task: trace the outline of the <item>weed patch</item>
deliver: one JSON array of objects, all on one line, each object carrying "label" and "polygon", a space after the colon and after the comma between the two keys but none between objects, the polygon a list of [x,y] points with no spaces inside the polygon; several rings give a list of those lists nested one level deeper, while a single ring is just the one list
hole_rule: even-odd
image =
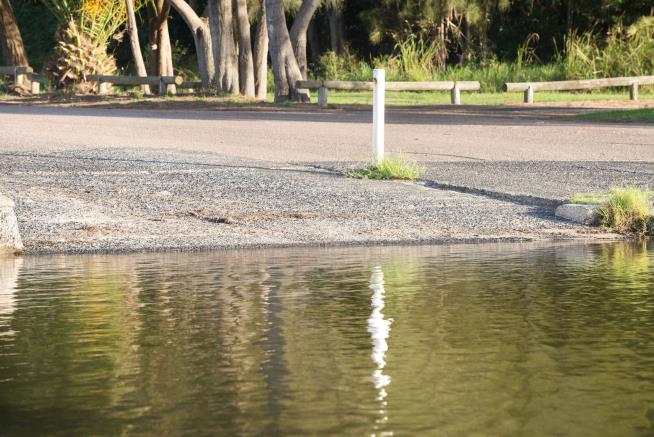
[{"label": "weed patch", "polygon": [[392,180],[415,180],[423,174],[424,169],[415,162],[408,160],[403,157],[388,157],[376,164],[370,164],[363,168],[350,171],[345,173],[349,177],[363,179]]}]

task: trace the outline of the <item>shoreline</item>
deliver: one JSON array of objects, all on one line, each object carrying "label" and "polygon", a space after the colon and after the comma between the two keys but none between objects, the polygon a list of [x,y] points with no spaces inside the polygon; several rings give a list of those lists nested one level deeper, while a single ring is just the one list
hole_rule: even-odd
[{"label": "shoreline", "polygon": [[605,232],[591,236],[559,237],[545,238],[513,237],[481,238],[475,237],[432,240],[377,241],[373,240],[364,242],[341,242],[278,244],[218,246],[170,247],[144,248],[127,248],[76,250],[62,250],[50,251],[46,249],[23,250],[14,254],[0,254],[0,257],[5,256],[25,257],[93,255],[107,256],[120,255],[180,254],[197,254],[223,252],[289,250],[339,249],[376,248],[380,249],[410,247],[420,248],[437,246],[442,247],[484,246],[496,244],[542,244],[547,246],[565,243],[576,244],[598,244],[639,241],[626,236]]}]

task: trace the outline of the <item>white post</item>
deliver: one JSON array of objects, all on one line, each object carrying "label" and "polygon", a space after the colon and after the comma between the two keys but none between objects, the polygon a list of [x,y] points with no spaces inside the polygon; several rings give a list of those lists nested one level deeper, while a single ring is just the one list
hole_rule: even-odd
[{"label": "white post", "polygon": [[384,136],[385,114],[385,70],[381,69],[374,69],[373,72],[373,155],[376,164],[383,160],[384,154]]}]

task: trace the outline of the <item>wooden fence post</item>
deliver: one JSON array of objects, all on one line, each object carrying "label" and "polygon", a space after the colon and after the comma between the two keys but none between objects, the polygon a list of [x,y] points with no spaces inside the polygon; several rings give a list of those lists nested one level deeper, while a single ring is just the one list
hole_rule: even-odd
[{"label": "wooden fence post", "polygon": [[23,67],[17,67],[15,68],[14,69],[14,83],[19,86],[25,85],[26,81],[26,74],[22,73],[23,70],[21,68]]},{"label": "wooden fence post", "polygon": [[451,90],[451,104],[456,105],[460,105],[461,103],[460,87],[459,87],[458,83],[455,82],[453,87]]},{"label": "wooden fence post", "polygon": [[318,89],[318,106],[322,108],[326,107],[328,104],[328,91],[326,87],[323,86]]},{"label": "wooden fence post", "polygon": [[524,94],[524,103],[528,103],[530,104],[534,102],[534,90],[532,86],[530,84],[525,91]]},{"label": "wooden fence post", "polygon": [[105,95],[108,93],[108,89],[109,83],[98,80],[98,95]]},{"label": "wooden fence post", "polygon": [[159,79],[159,96],[166,96],[167,88],[165,84],[162,76],[160,76]]},{"label": "wooden fence post", "polygon": [[636,101],[638,100],[639,86],[638,82],[632,82],[629,88],[629,92],[630,100],[632,101]]}]

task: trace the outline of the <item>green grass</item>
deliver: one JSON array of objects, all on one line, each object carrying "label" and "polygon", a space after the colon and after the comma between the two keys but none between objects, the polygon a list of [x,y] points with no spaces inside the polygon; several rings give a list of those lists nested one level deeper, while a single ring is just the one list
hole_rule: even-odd
[{"label": "green grass", "polygon": [[[569,203],[577,204],[596,205],[606,204],[609,200],[611,196],[613,191],[619,191],[619,188],[615,188],[608,192],[599,192],[577,193],[574,194],[568,199]],[[650,200],[654,200],[654,191],[637,189],[633,188],[629,188],[626,190],[636,190],[644,193]]]},{"label": "green grass", "polygon": [[625,233],[634,233],[643,235],[654,231],[651,227],[653,223],[650,197],[651,192],[636,188],[615,188],[610,191],[606,202],[600,211],[601,224],[618,232]]},{"label": "green grass", "polygon": [[577,115],[578,118],[586,120],[597,121],[624,121],[639,122],[654,123],[654,108],[643,108],[645,109],[622,110],[601,111],[581,114]]},{"label": "green grass", "polygon": [[587,193],[576,193],[570,197],[569,202],[574,204],[591,205],[598,205],[603,204],[607,202],[609,197],[609,193],[602,193],[591,192]]},{"label": "green grass", "polygon": [[577,204],[602,205],[600,209],[600,221],[601,225],[620,233],[654,236],[654,212],[651,207],[654,199],[654,191],[637,188],[613,188],[608,192],[600,193],[596,192],[578,193],[570,197],[569,202]]},{"label": "green grass", "polygon": [[349,171],[345,173],[349,177],[361,179],[392,180],[415,180],[423,174],[424,169],[416,163],[400,156],[401,157],[387,157],[377,164],[370,164],[363,168]]}]

